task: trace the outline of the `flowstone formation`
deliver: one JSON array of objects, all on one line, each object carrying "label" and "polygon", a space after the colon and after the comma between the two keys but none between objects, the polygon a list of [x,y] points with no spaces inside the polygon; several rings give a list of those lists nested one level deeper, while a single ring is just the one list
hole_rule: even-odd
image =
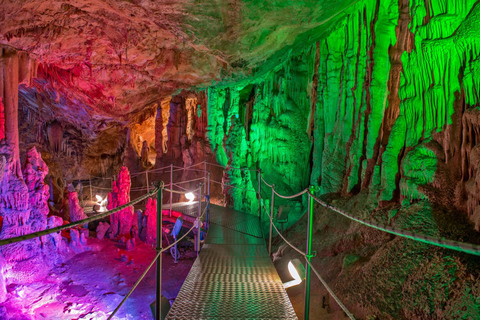
[{"label": "flowstone formation", "polygon": [[[27,151],[21,178],[14,173],[12,151],[3,141],[0,145],[0,155],[6,159],[2,174],[3,178],[1,183],[0,202],[0,213],[1,219],[0,238],[4,239],[31,233],[60,225],[64,221],[59,217],[52,216],[47,218],[49,211],[47,202],[49,197],[49,187],[44,184],[44,178],[48,173],[48,169],[38,152],[33,148]],[[60,234],[53,234],[0,247],[1,271],[0,292],[0,300],[5,300],[5,285],[14,284],[27,284],[44,278],[52,266],[64,260],[69,252],[68,244],[63,242]],[[84,243],[77,246],[80,251]]]},{"label": "flowstone formation", "polygon": [[156,227],[157,217],[157,200],[150,197],[147,201],[143,221],[145,222],[142,226],[142,237],[147,244],[156,244],[157,225]]}]

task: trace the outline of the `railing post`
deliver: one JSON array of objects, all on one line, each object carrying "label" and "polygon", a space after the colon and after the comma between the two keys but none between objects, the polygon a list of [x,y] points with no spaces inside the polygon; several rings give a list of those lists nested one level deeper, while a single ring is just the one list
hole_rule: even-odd
[{"label": "railing post", "polygon": [[147,191],[148,194],[149,192],[149,182],[148,175],[148,171],[145,171],[146,177]]},{"label": "railing post", "polygon": [[89,175],[89,185],[90,191],[91,201],[95,201],[93,199],[93,194],[91,180],[91,175]]},{"label": "railing post", "polygon": [[207,177],[207,195],[210,196],[210,172],[209,170]]},{"label": "railing post", "polygon": [[259,183],[258,188],[258,192],[259,210],[259,217],[260,229],[261,227],[261,211],[262,213],[261,206],[261,199],[262,201],[261,194],[261,171],[262,170],[258,169],[258,179]]},{"label": "railing post", "polygon": [[206,197],[206,207],[207,205],[206,211],[206,215],[205,230],[208,231],[209,227],[210,216],[209,211],[210,210],[209,205],[210,204],[209,201],[210,198],[208,194]]},{"label": "railing post", "polygon": [[84,199],[83,194],[83,183],[82,185],[81,180],[77,180],[79,181],[80,189],[79,187],[80,191],[80,196],[82,203],[82,207],[85,207]]},{"label": "railing post", "polygon": [[200,250],[200,241],[201,233],[200,218],[201,214],[202,196],[202,186],[200,183],[198,194],[198,208],[197,227],[198,227],[197,234],[196,248],[197,258]]},{"label": "railing post", "polygon": [[208,162],[204,161],[204,194],[207,194],[207,163]]},{"label": "railing post", "polygon": [[[173,190],[173,162],[170,166],[170,190]],[[170,191],[170,205],[169,217],[172,217],[172,203],[173,193],[174,192]]]},{"label": "railing post", "polygon": [[271,205],[270,221],[269,238],[268,253],[270,257],[271,255],[272,237],[273,220],[274,210],[274,200],[275,194],[274,190],[275,188],[275,184],[272,185]]},{"label": "railing post", "polygon": [[[310,262],[312,257],[312,246],[313,224],[313,218],[314,198],[309,193],[314,193],[315,187],[310,185],[308,196],[308,208],[307,231],[306,255],[306,259]],[[306,320],[310,319],[309,318],[310,294],[310,278],[311,268],[309,263],[306,263],[305,284],[305,298],[304,319]]]},{"label": "railing post", "polygon": [[[161,280],[162,272],[162,254],[160,254],[156,263],[156,292],[155,315],[155,320],[161,320],[161,298],[162,278]],[[159,189],[157,193],[157,232],[156,249],[157,255],[162,249],[162,210],[163,190],[163,186]]]}]

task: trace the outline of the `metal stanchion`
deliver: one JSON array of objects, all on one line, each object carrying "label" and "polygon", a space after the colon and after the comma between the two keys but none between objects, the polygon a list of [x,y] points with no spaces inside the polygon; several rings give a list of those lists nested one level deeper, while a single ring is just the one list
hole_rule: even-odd
[{"label": "metal stanchion", "polygon": [[145,171],[146,177],[147,191],[148,194],[149,192],[149,182],[148,175],[148,171]]},{"label": "metal stanchion", "polygon": [[273,220],[274,210],[274,202],[275,194],[274,192],[275,184],[272,185],[271,205],[270,221],[269,238],[268,253],[270,257],[271,255],[272,237]]},{"label": "metal stanchion", "polygon": [[[162,254],[160,254],[156,263],[156,290],[155,313],[155,320],[161,320],[161,295],[162,281],[161,277],[162,273]],[[157,236],[156,247],[157,255],[162,249],[162,210],[163,190],[163,186],[157,191]]]},{"label": "metal stanchion", "polygon": [[[170,174],[170,189],[173,190],[173,164],[171,164],[170,167],[171,167]],[[170,191],[170,208],[169,217],[172,217],[172,203],[173,193],[174,192]]]},{"label": "metal stanchion", "polygon": [[258,179],[259,183],[258,192],[259,210],[259,217],[260,229],[261,227],[261,211],[262,213],[261,206],[261,175],[261,171],[262,170],[258,169]]},{"label": "metal stanchion", "polygon": [[209,195],[206,195],[206,207],[207,205],[206,212],[206,218],[205,225],[205,229],[208,233],[210,219],[209,212],[210,209],[209,204],[209,199],[210,199]]},{"label": "metal stanchion", "polygon": [[207,178],[207,163],[208,162],[204,161],[204,194],[207,194],[207,180],[206,182]]},{"label": "metal stanchion", "polygon": [[89,184],[91,201],[95,201],[93,199],[93,194],[91,180],[91,175],[89,175]]},{"label": "metal stanchion", "polygon": [[[307,232],[306,254],[306,258],[310,263],[312,256],[312,247],[313,225],[313,218],[314,198],[308,193],[308,209]],[[305,284],[305,298],[304,319],[306,320],[310,319],[309,318],[310,294],[310,278],[311,268],[309,263],[306,263]],[[313,194],[315,190],[315,186],[310,186],[309,191]]]},{"label": "metal stanchion", "polygon": [[207,195],[210,196],[210,172],[209,170],[207,177]]},{"label": "metal stanchion", "polygon": [[200,218],[201,214],[202,194],[202,186],[200,183],[198,194],[198,208],[197,227],[197,239],[196,244],[197,258],[200,250],[201,226]]}]

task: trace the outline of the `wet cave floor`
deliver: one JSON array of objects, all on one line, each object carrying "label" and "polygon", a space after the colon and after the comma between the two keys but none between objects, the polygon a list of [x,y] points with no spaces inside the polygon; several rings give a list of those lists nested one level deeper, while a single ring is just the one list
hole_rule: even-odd
[{"label": "wet cave floor", "polygon": [[[117,306],[139,278],[155,256],[155,251],[151,246],[139,241],[134,250],[126,251],[121,244],[108,239],[100,240],[91,237],[87,242],[89,250],[78,254],[69,260],[51,270],[48,276],[41,281],[27,285],[8,285],[8,300],[0,305],[0,319],[10,320],[45,319],[106,319]],[[121,308],[114,319],[152,319],[150,305],[155,299],[155,266],[153,266],[143,280]],[[163,253],[162,272],[162,294],[169,300],[175,299],[196,257],[195,252],[190,248],[186,248],[179,262],[175,264],[172,256],[168,253]]]}]

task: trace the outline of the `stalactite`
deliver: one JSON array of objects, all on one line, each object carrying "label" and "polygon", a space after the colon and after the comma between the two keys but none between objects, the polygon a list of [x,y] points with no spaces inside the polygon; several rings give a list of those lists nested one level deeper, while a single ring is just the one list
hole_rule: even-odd
[{"label": "stalactite", "polygon": [[159,103],[156,110],[155,119],[155,145],[156,159],[156,164],[160,164],[159,158],[160,160],[163,156],[163,122],[162,107],[161,103]]},{"label": "stalactite", "polygon": [[[0,140],[1,140],[5,138],[5,120],[4,111],[3,100],[3,96],[0,96]],[[2,89],[2,85],[1,84],[2,80],[0,80],[0,90]],[[0,77],[1,79],[1,75]]]},{"label": "stalactite", "polygon": [[52,154],[57,155],[62,151],[63,145],[63,129],[61,124],[56,120],[53,121],[48,124],[47,129],[47,134],[49,142],[50,150]]},{"label": "stalactite", "polygon": [[190,141],[194,137],[195,133],[195,128],[196,120],[194,116],[195,110],[196,110],[197,100],[195,97],[190,97],[186,99],[185,104],[186,111],[187,115],[186,132],[187,139]]},{"label": "stalactite", "polygon": [[8,144],[11,145],[13,152],[13,164],[12,169],[18,177],[22,176],[20,163],[19,150],[18,117],[18,95],[19,73],[19,62],[17,52],[12,49],[4,47],[0,47],[0,79],[0,92],[2,92],[2,99],[4,108],[5,124],[5,137]]}]

